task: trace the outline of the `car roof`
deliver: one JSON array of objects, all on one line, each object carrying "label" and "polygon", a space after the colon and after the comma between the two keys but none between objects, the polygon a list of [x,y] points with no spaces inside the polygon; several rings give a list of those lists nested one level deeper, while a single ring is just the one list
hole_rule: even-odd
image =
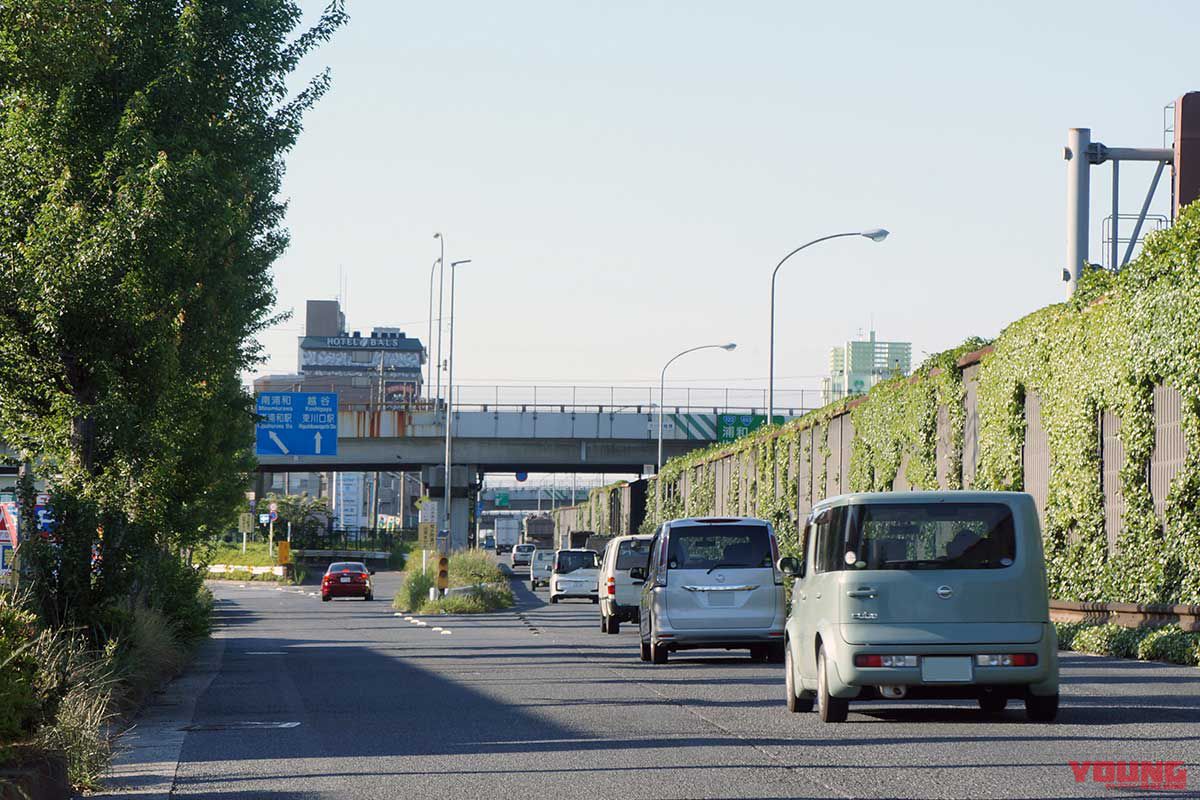
[{"label": "car roof", "polygon": [[560,553],[573,552],[598,554],[598,551],[592,549],[586,548],[566,548],[560,549],[555,552]]},{"label": "car roof", "polygon": [[615,537],[610,540],[610,544],[624,541],[639,540],[649,541],[653,539],[653,536],[649,534],[632,534],[630,535],[626,535]]},{"label": "car roof", "polygon": [[887,492],[868,492],[843,494],[821,500],[813,506],[814,509],[851,504],[880,504],[948,502],[963,503],[1002,503],[1009,504],[1032,497],[1027,493],[1023,492],[943,490],[937,491]]},{"label": "car roof", "polygon": [[707,516],[709,517],[702,517],[685,518],[672,520],[665,524],[671,527],[706,526],[728,524],[751,525],[760,525],[769,527],[770,523],[760,518],[748,517]]}]

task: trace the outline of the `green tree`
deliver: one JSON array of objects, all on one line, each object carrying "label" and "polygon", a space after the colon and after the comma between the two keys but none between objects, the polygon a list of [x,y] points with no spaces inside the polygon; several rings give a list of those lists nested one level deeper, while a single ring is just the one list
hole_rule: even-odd
[{"label": "green tree", "polygon": [[296,142],[303,114],[328,88],[327,72],[292,96],[285,82],[303,56],[327,39],[346,17],[340,0],[331,3],[312,28],[294,36],[302,12],[289,0],[0,0],[0,286],[0,438],[50,481],[58,527],[53,537],[29,547],[33,589],[45,617],[62,622],[69,611],[85,623],[111,599],[139,594],[165,604],[156,594],[178,583],[179,551],[232,521],[251,459],[252,407],[238,375],[260,357],[254,336],[268,324],[274,296],[270,267],[287,245],[280,190],[284,153]]},{"label": "green tree", "polygon": [[265,502],[277,502],[279,519],[276,524],[276,538],[282,538],[287,529],[287,524],[291,523],[291,532],[294,537],[301,537],[324,530],[330,517],[330,509],[326,498],[310,496],[307,492],[297,495],[268,495]]}]

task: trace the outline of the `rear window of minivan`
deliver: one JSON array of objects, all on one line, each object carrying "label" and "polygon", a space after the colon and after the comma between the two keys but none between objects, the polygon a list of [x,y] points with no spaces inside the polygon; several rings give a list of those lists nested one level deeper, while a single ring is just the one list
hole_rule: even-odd
[{"label": "rear window of minivan", "polygon": [[667,565],[668,569],[700,569],[707,570],[720,567],[737,568],[772,567],[772,555],[767,526],[762,525],[692,525],[671,529]]},{"label": "rear window of minivan", "polygon": [[627,571],[635,567],[646,567],[650,550],[650,540],[628,540],[620,542],[615,566],[616,570]]},{"label": "rear window of minivan", "polygon": [[846,507],[844,514],[844,538],[835,534],[829,537],[830,551],[825,554],[828,569],[908,570],[913,569],[996,569],[1014,564],[1016,543],[1012,513],[1007,505],[996,503],[944,503],[926,504],[910,503],[880,504],[870,503]]}]

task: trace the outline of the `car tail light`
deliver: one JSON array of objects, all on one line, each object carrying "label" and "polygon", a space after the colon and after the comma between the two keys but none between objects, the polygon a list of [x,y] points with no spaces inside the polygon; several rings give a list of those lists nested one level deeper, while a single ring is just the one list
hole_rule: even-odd
[{"label": "car tail light", "polygon": [[609,577],[607,580],[607,594],[611,595],[615,595],[615,578]]},{"label": "car tail light", "polygon": [[859,654],[854,657],[855,666],[860,667],[887,668],[915,668],[918,663],[918,657],[914,655],[891,655]]},{"label": "car tail light", "polygon": [[783,577],[778,565],[780,558],[780,553],[777,538],[772,530],[769,535],[769,539],[771,551],[771,560],[774,577],[774,581],[776,585],[782,585],[783,581]]},{"label": "car tail light", "polygon": [[1021,653],[1019,654],[982,654],[976,656],[976,665],[987,667],[1004,667],[1013,666],[1022,667],[1037,666],[1039,657],[1034,653]]}]

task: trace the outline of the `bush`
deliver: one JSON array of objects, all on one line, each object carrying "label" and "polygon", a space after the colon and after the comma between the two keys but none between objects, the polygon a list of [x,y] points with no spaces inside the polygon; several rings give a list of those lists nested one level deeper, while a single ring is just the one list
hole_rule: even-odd
[{"label": "bush", "polygon": [[468,550],[451,555],[449,562],[449,584],[454,587],[493,583],[507,583],[507,579],[500,570],[493,557],[484,551],[476,550]]},{"label": "bush", "polygon": [[510,607],[514,604],[515,598],[507,585],[499,586],[485,584],[474,587],[470,592],[449,595],[436,601],[426,601],[420,610],[424,614],[463,614],[484,613]]},{"label": "bush", "polygon": [[177,631],[176,626],[164,613],[155,608],[139,606],[128,612],[128,625],[119,638],[114,640],[114,668],[121,681],[120,702],[125,707],[134,706],[163,683],[176,675],[187,662],[187,649]]},{"label": "bush", "polygon": [[1098,655],[1160,661],[1189,666],[1200,666],[1200,632],[1187,632],[1175,626],[1156,628],[1125,628],[1114,624],[1056,623],[1061,648]]},{"label": "bush", "polygon": [[0,595],[0,674],[3,678],[0,682],[0,763],[4,763],[10,755],[9,746],[22,741],[32,735],[40,721],[41,707],[36,689],[38,666],[35,650],[38,634],[35,615],[21,608],[11,594]]},{"label": "bush", "polygon": [[418,611],[426,601],[430,591],[436,584],[432,570],[424,574],[417,569],[404,573],[400,589],[396,592],[393,602],[393,607],[400,611]]}]

